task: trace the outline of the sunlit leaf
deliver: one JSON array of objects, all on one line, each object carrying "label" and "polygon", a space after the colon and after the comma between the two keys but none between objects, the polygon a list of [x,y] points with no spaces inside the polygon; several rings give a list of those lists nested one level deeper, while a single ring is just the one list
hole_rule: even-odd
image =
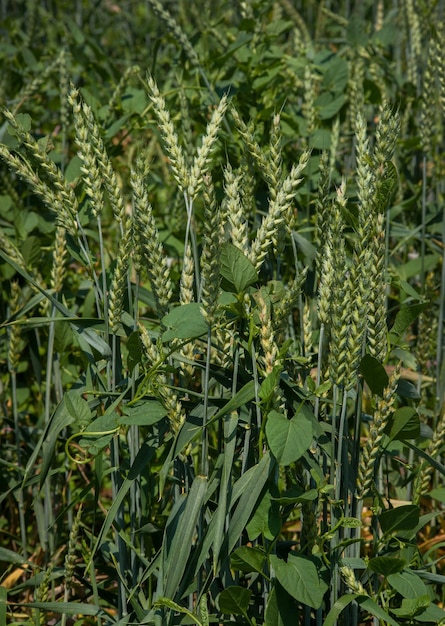
[{"label": "sunlit leaf", "polygon": [[173,339],[189,339],[199,337],[207,333],[208,326],[201,312],[201,308],[199,303],[183,304],[175,308],[162,319],[163,325],[168,328],[162,335],[163,341],[170,341]]},{"label": "sunlit leaf", "polygon": [[243,292],[251,285],[255,284],[258,280],[258,275],[253,264],[244,254],[239,248],[230,243],[225,243],[222,247],[220,257],[220,273],[223,278],[222,287],[224,290],[239,294]]},{"label": "sunlit leaf", "polygon": [[252,594],[252,591],[243,587],[231,586],[221,592],[218,598],[220,609],[223,613],[236,615],[239,614],[246,614]]},{"label": "sunlit leaf", "polygon": [[321,578],[313,561],[305,557],[289,554],[286,562],[273,555],[269,558],[274,569],[277,579],[287,592],[297,600],[317,610],[321,606],[327,586]]},{"label": "sunlit leaf", "polygon": [[297,460],[304,454],[311,445],[313,434],[312,424],[308,418],[311,413],[310,409],[303,404],[294,416],[290,419],[274,410],[269,413],[266,424],[266,434],[270,449],[281,465],[288,465]]},{"label": "sunlit leaf", "polygon": [[383,511],[379,516],[379,522],[382,530],[385,534],[414,529],[419,521],[419,507],[415,505],[402,505],[402,506]]}]

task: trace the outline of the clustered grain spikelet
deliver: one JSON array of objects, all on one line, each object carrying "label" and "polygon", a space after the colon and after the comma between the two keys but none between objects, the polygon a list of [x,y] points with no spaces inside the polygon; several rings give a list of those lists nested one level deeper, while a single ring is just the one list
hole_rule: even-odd
[{"label": "clustered grain spikelet", "polygon": [[[180,282],[180,289],[179,296],[180,304],[188,304],[195,301],[194,290],[193,288],[195,275],[194,268],[194,263],[190,244],[187,244],[184,256]],[[190,341],[180,349],[181,354],[189,361],[193,361],[195,357],[195,348],[194,341]],[[189,363],[185,362],[181,362],[180,365],[181,370],[186,377],[186,378],[190,379],[194,376],[195,368]]]},{"label": "clustered grain spikelet", "polygon": [[269,248],[277,237],[278,229],[285,224],[285,218],[291,205],[295,198],[297,192],[297,188],[302,179],[301,175],[307,164],[309,159],[309,152],[304,152],[301,156],[298,163],[292,167],[291,171],[281,184],[277,192],[275,199],[270,200],[268,212],[262,221],[257,231],[254,241],[252,242],[248,257],[252,262],[258,271],[261,267],[268,252]]},{"label": "clustered grain spikelet", "polygon": [[[433,436],[426,450],[426,453],[430,458],[435,459],[439,456],[444,449],[445,445],[445,402],[444,402],[439,413],[438,420],[433,432]],[[434,472],[434,468],[428,461],[423,460],[420,465],[418,475],[416,479],[413,495],[413,502],[417,505],[423,495],[427,495],[430,488],[432,476]]]},{"label": "clustered grain spikelet", "polygon": [[151,388],[149,392],[155,394],[159,397],[168,413],[166,413],[174,433],[178,432],[186,419],[186,415],[179,399],[174,390],[168,384],[167,378],[166,374],[159,370],[163,363],[163,359],[157,345],[153,343],[149,334],[143,325],[139,323],[139,331],[144,351],[149,361],[148,368],[149,370],[153,369],[153,373],[155,377],[152,390]]},{"label": "clustered grain spikelet", "polygon": [[[13,325],[8,326],[8,352],[7,354],[8,368],[10,372],[15,373],[20,362],[21,351],[21,329],[20,325],[13,324]],[[19,304],[21,292],[20,286],[16,280],[12,280],[11,283],[11,295],[9,305],[9,315],[12,316],[19,310]]]},{"label": "clustered grain spikelet", "polygon": [[122,234],[122,222],[125,211],[122,192],[116,174],[104,145],[99,127],[95,119],[90,106],[80,100],[78,90],[72,89],[70,97],[73,106],[79,149],[79,155],[83,162],[82,171],[87,182],[89,194],[96,216],[100,214],[104,201],[104,195],[102,190],[105,190],[115,219],[121,226]]},{"label": "clustered grain spikelet", "polygon": [[392,411],[396,398],[396,391],[400,376],[400,363],[394,370],[390,377],[387,385],[383,392],[383,396],[377,400],[373,418],[369,427],[369,434],[366,441],[365,447],[362,449],[359,464],[357,480],[357,495],[358,499],[362,499],[369,490],[373,481],[376,461],[380,451],[380,446],[389,417]]},{"label": "clustered grain spikelet", "polygon": [[224,170],[224,179],[225,183],[224,188],[225,192],[224,211],[228,218],[228,222],[230,230],[230,236],[233,244],[247,254],[249,245],[248,238],[248,225],[245,219],[245,212],[241,201],[240,188],[240,175],[235,173],[228,163]]},{"label": "clustered grain spikelet", "polygon": [[186,34],[162,3],[158,0],[147,0],[155,13],[164,23],[172,34],[174,38],[184,51],[191,62],[196,68],[200,68],[199,59],[195,49]]},{"label": "clustered grain spikelet", "polygon": [[340,567],[340,572],[343,579],[350,591],[356,594],[367,596],[369,595],[366,591],[362,584],[357,579],[352,568],[348,566],[344,565]]},{"label": "clustered grain spikelet", "polygon": [[215,317],[218,305],[218,299],[220,291],[219,283],[220,279],[219,273],[220,263],[220,250],[222,241],[221,222],[221,214],[220,207],[217,203],[213,183],[210,174],[207,174],[204,179],[204,190],[203,247],[201,257],[201,292],[200,296],[201,306],[201,311],[207,322],[211,326],[215,321]]},{"label": "clustered grain spikelet", "polygon": [[258,310],[258,315],[260,323],[259,332],[261,348],[262,348],[262,362],[264,375],[266,376],[270,374],[277,363],[278,349],[274,336],[272,325],[272,318],[271,303],[266,300],[263,294],[260,291],[257,298]]},{"label": "clustered grain spikelet", "polygon": [[65,600],[68,600],[67,593],[68,595],[72,586],[74,575],[74,571],[76,560],[76,546],[78,541],[82,512],[83,508],[81,503],[78,509],[70,531],[67,552],[65,558],[65,583],[66,595]]},{"label": "clustered grain spikelet", "polygon": [[132,187],[135,225],[136,249],[135,261],[138,265],[137,270],[146,269],[156,302],[162,315],[166,313],[173,295],[173,289],[168,261],[164,253],[155,221],[152,208],[148,198],[148,194],[144,182],[144,166],[140,161],[131,172],[130,182]]},{"label": "clustered grain spikelet", "polygon": [[131,218],[128,217],[124,222],[123,231],[123,235],[120,240],[118,251],[116,258],[114,272],[110,287],[108,301],[108,318],[110,331],[115,334],[121,321],[123,308],[125,291],[127,283],[128,272],[130,263],[130,257],[132,246],[133,228],[132,230]]},{"label": "clustered grain spikelet", "polygon": [[13,129],[17,138],[24,149],[20,155],[16,154],[4,145],[0,143],[0,156],[11,170],[25,182],[37,196],[41,198],[50,211],[55,212],[57,222],[73,235],[77,234],[77,218],[78,202],[73,190],[65,179],[61,171],[49,157],[44,146],[36,141],[17,121],[10,111],[3,111],[4,115]]}]

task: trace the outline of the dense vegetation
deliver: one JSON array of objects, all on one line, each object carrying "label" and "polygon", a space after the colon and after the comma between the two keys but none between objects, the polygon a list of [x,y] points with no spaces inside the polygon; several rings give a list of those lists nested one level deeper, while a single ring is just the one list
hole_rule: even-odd
[{"label": "dense vegetation", "polygon": [[0,144],[0,624],[154,624],[231,624],[264,626],[445,623],[445,477],[444,240],[445,7],[443,0],[370,0],[128,1],[5,0],[1,3]]}]

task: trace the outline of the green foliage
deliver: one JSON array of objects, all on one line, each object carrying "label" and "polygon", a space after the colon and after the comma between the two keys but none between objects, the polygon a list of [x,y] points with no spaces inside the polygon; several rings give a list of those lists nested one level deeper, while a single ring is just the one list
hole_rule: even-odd
[{"label": "green foliage", "polygon": [[366,2],[351,13],[347,2],[319,3],[268,0],[220,4],[200,2],[42,3],[2,2],[0,168],[0,533],[0,624],[240,624],[274,626],[387,623],[398,624],[444,623],[443,513],[445,469],[441,461],[445,442],[443,117],[445,100],[442,3]]}]

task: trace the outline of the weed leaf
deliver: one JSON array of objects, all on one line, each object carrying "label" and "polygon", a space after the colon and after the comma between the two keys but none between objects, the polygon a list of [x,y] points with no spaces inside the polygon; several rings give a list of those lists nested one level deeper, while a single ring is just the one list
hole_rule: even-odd
[{"label": "weed leaf", "polygon": [[285,590],[298,601],[311,607],[317,609],[321,606],[324,594],[327,590],[327,586],[321,579],[314,563],[309,559],[305,557],[295,555],[290,553],[286,562],[274,555],[270,556],[271,564],[274,569],[276,577]]},{"label": "weed leaf", "polygon": [[272,452],[280,464],[286,466],[297,460],[304,454],[311,444],[313,435],[312,423],[306,416],[310,410],[303,404],[298,412],[290,419],[274,410],[270,412],[267,418],[266,429],[266,434],[269,445]]}]

